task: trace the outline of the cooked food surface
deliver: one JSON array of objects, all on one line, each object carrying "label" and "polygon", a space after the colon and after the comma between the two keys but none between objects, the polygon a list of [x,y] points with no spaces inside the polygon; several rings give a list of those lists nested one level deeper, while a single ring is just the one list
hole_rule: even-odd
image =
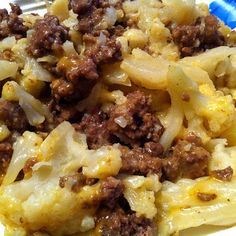
[{"label": "cooked food surface", "polygon": [[225,45],[225,39],[221,32],[219,31],[220,23],[216,17],[212,15],[207,16],[203,17],[196,20],[193,25],[180,25],[175,27],[172,32],[173,39],[178,46],[182,56],[191,56],[202,51],[219,46]]},{"label": "cooked food surface", "polygon": [[112,235],[116,236],[143,235],[172,235],[184,229],[205,224],[216,225],[231,225],[236,223],[235,180],[236,160],[236,122],[235,110],[236,88],[236,59],[235,34],[214,16],[210,15],[206,6],[183,0],[57,0],[49,7],[47,15],[23,14],[19,6],[12,4],[10,13],[5,9],[0,10],[0,177],[0,219],[5,227],[6,235]]}]

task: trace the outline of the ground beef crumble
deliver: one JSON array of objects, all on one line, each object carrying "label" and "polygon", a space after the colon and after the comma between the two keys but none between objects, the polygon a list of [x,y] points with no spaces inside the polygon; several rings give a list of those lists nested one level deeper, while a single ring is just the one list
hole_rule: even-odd
[{"label": "ground beef crumble", "polygon": [[210,175],[217,179],[224,181],[231,181],[231,180],[233,176],[233,170],[231,166],[229,166],[223,169],[217,170],[215,170],[210,172]]},{"label": "ground beef crumble", "polygon": [[174,41],[179,47],[180,52],[182,56],[191,56],[208,49],[220,46],[225,45],[225,41],[224,36],[220,33],[219,28],[219,22],[216,17],[212,15],[205,16],[207,17],[198,18],[194,24],[190,25],[180,25],[176,27],[172,30],[172,36]]},{"label": "ground beef crumble", "polygon": [[9,36],[15,36],[17,40],[23,37],[26,37],[26,33],[28,29],[23,23],[23,20],[18,16],[23,13],[19,6],[11,3],[10,5],[11,6],[11,10],[10,14],[6,9],[0,9],[0,37],[1,39]]},{"label": "ground beef crumble", "polygon": [[97,37],[93,46],[86,47],[83,57],[76,56],[66,57],[62,58],[57,65],[57,71],[63,76],[58,79],[53,81],[51,85],[53,95],[57,102],[62,99],[71,101],[72,100],[76,101],[80,100],[88,95],[95,83],[99,78],[99,73],[101,65],[117,61],[121,59],[120,44],[116,43],[115,39],[111,39],[107,36],[105,44],[99,44]]},{"label": "ground beef crumble", "polygon": [[78,14],[78,20],[79,22],[77,27],[80,32],[84,34],[89,33],[95,34],[101,30],[103,30],[107,28],[107,24],[103,20],[105,15],[108,8],[112,7],[117,9],[121,9],[123,0],[116,1],[116,2],[112,4],[112,2],[107,0],[84,0],[80,1],[76,0],[70,0],[70,1],[69,5],[72,9],[74,13]]},{"label": "ground beef crumble", "polygon": [[[52,82],[51,86],[53,97],[58,104],[65,101],[69,102],[74,101],[79,101],[87,96],[99,78],[100,74],[100,69],[102,65],[114,62],[121,60],[121,46],[115,39],[121,34],[123,27],[120,25],[109,26],[103,27],[103,18],[107,8],[112,7],[121,8],[120,0],[115,4],[108,3],[110,1],[90,0],[84,0],[80,1],[76,0],[70,0],[69,6],[78,16],[79,23],[77,27],[74,28],[84,35],[82,35],[82,42],[85,47],[81,56],[74,56],[63,58],[60,61],[57,66],[57,70],[61,76]],[[50,44],[48,48],[52,48]]]},{"label": "ground beef crumble", "polygon": [[99,232],[104,236],[111,235],[128,236],[132,235],[141,236],[154,236],[153,226],[151,220],[148,219],[142,216],[138,217],[137,217],[135,213],[131,212],[125,212],[121,207],[117,206],[116,208],[112,210],[112,211],[108,209],[104,209],[99,212],[99,216],[97,221],[96,224],[96,228],[95,230]]},{"label": "ground beef crumble", "polygon": [[95,110],[89,113],[85,113],[80,123],[74,125],[77,130],[81,131],[86,134],[87,142],[90,149],[96,149],[104,145],[109,145],[111,142],[112,137],[110,137],[110,134],[107,128],[107,122],[108,116],[104,112],[99,109],[95,109]]},{"label": "ground beef crumble", "polygon": [[113,177],[108,177],[102,182],[100,190],[100,200],[102,205],[111,209],[114,208],[117,203],[118,199],[123,195],[124,187],[124,186],[121,181]]},{"label": "ground beef crumble", "polygon": [[24,175],[32,173],[32,167],[38,162],[37,158],[32,158],[34,157],[30,158],[26,161],[26,162],[23,168],[23,171]]},{"label": "ground beef crumble", "polygon": [[217,195],[213,193],[204,193],[198,192],[197,194],[197,198],[202,201],[205,202],[211,201],[217,198]]},{"label": "ground beef crumble", "polygon": [[45,17],[44,18],[37,21],[33,29],[34,31],[29,40],[28,49],[28,51],[32,56],[37,57],[41,57],[47,55],[47,54],[55,52],[60,49],[60,45],[62,45],[68,38],[68,29],[60,24],[59,19],[55,16],[49,15],[45,15]]},{"label": "ground beef crumble", "polygon": [[[134,92],[127,95],[127,102],[118,106],[114,106],[114,107],[111,111],[110,119],[108,124],[110,132],[117,136],[123,142],[130,145],[135,146],[142,145],[146,142],[152,141],[157,143],[164,130],[162,125],[159,120],[151,109],[151,96],[145,96],[143,92],[139,91]],[[116,120],[117,118],[121,118],[126,121],[125,127],[121,127]]]},{"label": "ground beef crumble", "polygon": [[[115,105],[110,109],[109,114],[105,113],[101,110],[97,109],[90,113],[85,113],[80,124],[76,128],[82,131],[86,134],[89,147],[92,148],[97,148],[105,144],[116,142],[120,142],[133,147],[138,146],[144,146],[145,143],[148,142],[158,143],[164,129],[159,120],[151,109],[151,98],[140,91],[135,91],[128,94],[126,102],[120,105]],[[116,118],[121,118],[126,121],[126,125],[122,128],[118,123]],[[161,148],[160,145],[156,148]]]},{"label": "ground beef crumble", "polygon": [[5,141],[4,142],[0,142],[0,184],[2,180],[2,178],[5,174],[8,166],[10,162],[13,152],[13,148],[11,142]]},{"label": "ground beef crumble", "polygon": [[172,181],[174,181],[181,177],[194,179],[200,177],[208,175],[208,165],[210,154],[203,146],[201,142],[201,139],[196,136],[192,134],[184,140],[179,140],[176,145],[172,149],[172,153],[167,158],[163,159],[163,178]]},{"label": "ground beef crumble", "polygon": [[0,102],[0,120],[3,120],[4,122],[10,130],[12,130],[22,132],[26,130],[28,126],[29,126],[28,121],[24,112],[20,106],[17,102],[11,102],[3,100],[1,101]]},{"label": "ground beef crumble", "polygon": [[[134,148],[130,150],[130,149],[124,146],[120,148],[122,154],[121,159],[122,157],[122,166],[120,170],[120,173],[133,174],[142,175],[146,176],[148,174],[158,174],[161,176],[162,161],[157,157],[159,156],[152,156],[142,148]],[[159,155],[161,154],[160,152]]]},{"label": "ground beef crumble", "polygon": [[97,181],[97,179],[92,178],[88,178],[84,175],[81,173],[77,173],[73,175],[68,175],[60,177],[59,182],[59,186],[62,188],[69,187],[72,192],[77,193],[80,191],[81,187],[85,186],[86,185],[92,185],[96,183]]}]

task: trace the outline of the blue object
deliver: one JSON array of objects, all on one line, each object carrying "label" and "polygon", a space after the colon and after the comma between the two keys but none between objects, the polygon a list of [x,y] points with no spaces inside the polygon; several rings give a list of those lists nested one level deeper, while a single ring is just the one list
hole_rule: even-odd
[{"label": "blue object", "polygon": [[216,0],[211,3],[209,7],[210,9],[210,13],[216,16],[220,19],[227,25],[232,29],[236,28],[236,0]]}]

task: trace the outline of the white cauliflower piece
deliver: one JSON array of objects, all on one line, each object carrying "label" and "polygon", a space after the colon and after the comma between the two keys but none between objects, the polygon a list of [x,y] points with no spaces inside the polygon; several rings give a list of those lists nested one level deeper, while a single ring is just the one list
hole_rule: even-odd
[{"label": "white cauliflower piece", "polygon": [[[230,182],[222,182],[210,177],[204,177],[195,180],[187,179],[182,179],[175,183],[167,181],[163,182],[163,186],[156,199],[156,203],[158,207],[158,235],[171,235],[188,228],[204,225],[219,225],[229,226],[236,223],[236,193],[235,189],[236,185],[236,180],[234,176]],[[199,198],[199,193],[205,194],[209,196],[215,196],[208,201],[204,201]]]},{"label": "white cauliflower piece", "polygon": [[[14,148],[13,160],[10,163],[4,184],[0,188],[0,216],[4,224],[16,227],[23,228],[27,231],[35,231],[43,229],[54,235],[67,235],[90,230],[94,227],[94,220],[93,216],[96,210],[96,206],[85,208],[94,201],[99,199],[100,189],[100,181],[92,186],[82,186],[79,192],[74,192],[67,186],[62,189],[59,185],[59,181],[60,177],[77,174],[78,169],[82,168],[85,175],[97,178],[103,178],[108,175],[117,174],[121,165],[120,152],[116,146],[110,146],[95,150],[88,150],[84,135],[77,133],[68,122],[64,122],[54,129],[42,143],[38,142],[37,151],[33,149],[33,154],[39,155],[41,160],[32,167],[32,175],[16,182],[10,183],[8,176],[10,175],[9,171],[19,172],[17,157],[25,160],[24,156],[31,156],[31,151],[33,140],[29,139],[28,135],[32,135],[32,133],[27,133],[17,141],[21,143],[21,150]],[[105,169],[107,159],[109,162],[109,168]],[[40,138],[35,133],[36,140]],[[103,164],[97,166],[98,161]]]},{"label": "white cauliflower piece", "polygon": [[235,176],[236,168],[236,146],[231,147],[227,147],[227,140],[225,139],[213,139],[208,143],[208,147],[211,149],[212,153],[212,158],[210,159],[209,168],[210,171],[224,169],[230,166],[233,170],[234,171],[233,173]]},{"label": "white cauliflower piece", "polygon": [[19,101],[19,104],[22,108],[23,109],[30,124],[33,126],[43,123],[45,121],[45,117],[47,120],[51,120],[52,116],[47,106],[44,104],[27,92],[19,85],[14,81],[9,81],[8,83],[7,81],[8,89],[6,92],[10,89],[12,94],[14,98],[14,100]]},{"label": "white cauliflower piece", "polygon": [[14,78],[16,77],[17,72],[18,68],[18,64],[15,62],[11,62],[4,60],[0,60],[0,70],[1,72],[0,77],[0,81],[11,77]]},{"label": "white cauliflower piece", "polygon": [[14,150],[14,152],[11,161],[12,164],[10,165],[6,174],[4,178],[3,184],[9,184],[15,181],[19,173],[23,168],[27,160],[31,158],[39,158],[39,148],[43,140],[36,134],[32,132],[27,131],[25,132],[24,132],[22,136],[18,137],[16,141],[13,146]]},{"label": "white cauliflower piece", "polygon": [[137,215],[143,215],[148,218],[151,219],[156,215],[157,211],[157,209],[155,205],[155,199],[156,193],[160,190],[161,186],[158,176],[154,175],[148,177],[140,176],[130,176],[126,177],[123,181],[125,188],[124,195],[128,202],[132,210],[136,212]]},{"label": "white cauliflower piece", "polygon": [[199,85],[184,74],[180,67],[172,66],[171,65],[168,75],[169,88],[171,93],[175,94],[176,99],[179,99],[186,116],[187,120],[190,120],[196,116],[203,118],[207,123],[207,129],[212,136],[218,135],[228,128],[233,121],[234,115],[235,110],[232,97],[230,95],[224,96],[222,92],[217,91],[207,84]]}]

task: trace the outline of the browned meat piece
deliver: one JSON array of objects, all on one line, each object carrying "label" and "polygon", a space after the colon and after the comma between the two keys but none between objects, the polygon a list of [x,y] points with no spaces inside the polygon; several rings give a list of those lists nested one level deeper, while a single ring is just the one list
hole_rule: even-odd
[{"label": "browned meat piece", "polygon": [[146,149],[139,148],[135,148],[131,150],[128,148],[124,146],[120,148],[122,154],[121,159],[122,157],[122,166],[120,170],[120,173],[133,174],[145,175],[153,173],[161,175],[162,161],[162,160],[157,157],[152,157],[149,153],[144,150]]},{"label": "browned meat piece", "polygon": [[[127,95],[127,102],[120,105],[116,105],[106,114],[100,110],[85,114],[80,124],[76,128],[86,134],[88,143],[90,148],[98,148],[103,145],[119,142],[132,146],[138,146],[143,145],[147,142],[154,142],[146,145],[147,152],[162,152],[162,148],[160,144],[158,144],[160,137],[163,133],[164,129],[159,120],[151,110],[151,102],[150,97],[145,96],[144,92],[136,91]],[[126,124],[119,124],[119,119],[122,119]]]},{"label": "browned meat piece", "polygon": [[78,21],[79,19],[78,30],[82,33],[91,33],[92,31],[101,30],[101,24],[98,24],[102,21],[104,13],[104,9],[102,5],[106,4],[106,7],[110,5],[106,2],[108,1],[90,0],[81,0],[83,1],[77,0],[70,0],[70,5],[73,11],[78,14]]},{"label": "browned meat piece", "polygon": [[24,37],[26,37],[26,33],[28,29],[27,27],[23,25],[23,20],[18,16],[23,13],[18,5],[10,4],[11,8],[11,11],[8,15],[8,11],[5,9],[0,9],[0,38],[3,38],[14,35],[18,39]]},{"label": "browned meat piece", "polygon": [[0,145],[0,185],[2,180],[2,179],[6,172],[6,171],[11,159],[13,151],[12,144],[8,142],[1,142]]},{"label": "browned meat piece", "polygon": [[[123,104],[116,106],[111,110],[110,114],[110,118],[108,124],[108,128],[111,133],[116,136],[123,142],[127,144],[135,145],[139,145],[150,141],[158,143],[161,136],[164,130],[164,129],[159,120],[151,110],[151,98],[147,96],[141,91],[136,91],[127,95],[127,101]],[[123,119],[126,123],[125,125],[119,125],[118,119]]]},{"label": "browned meat piece", "polygon": [[89,14],[88,14],[81,16],[77,17],[79,18],[78,30],[82,33],[91,33],[94,31],[98,31],[102,29],[99,24],[102,20],[104,12],[103,9],[99,8],[98,9],[94,7],[93,7]]},{"label": "browned meat piece", "polygon": [[86,50],[84,54],[91,58],[92,58],[95,63],[95,64],[99,65],[100,64],[105,64],[120,60],[121,60],[121,53],[120,49],[121,47],[119,43],[117,43],[115,39],[108,39],[107,37],[107,42],[104,44],[100,44],[98,43]]},{"label": "browned meat piece", "polygon": [[123,0],[119,0],[112,3],[112,1],[104,0],[103,1],[99,0],[70,0],[70,6],[75,13],[78,14],[78,20],[79,22],[77,27],[80,32],[84,34],[86,33],[91,34],[99,34],[99,31],[107,29],[112,27],[108,24],[104,24],[104,16],[106,13],[106,9],[110,7],[113,7],[117,9],[121,9]]},{"label": "browned meat piece", "polygon": [[57,125],[64,121],[71,121],[75,119],[80,117],[77,110],[75,108],[75,104],[71,103],[73,104],[64,106],[60,106],[54,103],[55,104],[50,105],[50,109],[55,118],[54,120],[56,124],[54,125]]},{"label": "browned meat piece", "polygon": [[[91,0],[70,0],[69,5],[78,16],[79,22],[77,28],[83,35],[82,40],[85,47],[82,57],[75,56],[67,57],[61,59],[57,66],[57,71],[61,74],[63,81],[55,82],[56,84],[52,86],[52,91],[58,104],[61,100],[74,101],[79,101],[88,95],[95,83],[99,78],[100,67],[104,64],[114,62],[121,59],[121,45],[116,41],[116,37],[119,35],[123,28],[122,26],[113,26],[105,27],[106,24],[102,23],[106,9],[111,6],[117,7],[121,8],[121,4],[113,4],[109,1]],[[94,79],[94,82],[89,81]]]},{"label": "browned meat piece", "polygon": [[61,101],[73,101],[80,100],[88,95],[92,88],[94,84],[94,81],[83,79],[85,78],[81,78],[75,83],[73,83],[62,78],[52,81],[51,86],[53,97],[57,103]]},{"label": "browned meat piece", "polygon": [[31,54],[35,57],[41,57],[53,52],[55,52],[60,49],[60,47],[68,38],[68,30],[65,26],[60,25],[59,20],[56,16],[46,15],[45,15],[44,19],[38,20],[35,25],[33,29],[34,29],[34,33],[32,35],[29,40],[28,50],[30,54]]},{"label": "browned meat piece", "polygon": [[58,99],[58,102],[61,98],[68,97],[72,96],[74,92],[74,85],[70,82],[67,81],[63,79],[57,79],[53,81],[52,80],[51,86],[52,92],[54,97],[57,102]]},{"label": "browned meat piece", "polygon": [[113,208],[114,208],[117,203],[118,199],[123,195],[124,187],[124,186],[121,181],[113,177],[108,177],[102,182],[100,192],[100,200],[102,205],[112,209]]},{"label": "browned meat piece", "polygon": [[151,156],[156,157],[160,156],[163,152],[164,150],[163,146],[159,143],[152,142],[148,142],[144,144],[144,148],[145,152],[146,152],[151,155]]},{"label": "browned meat piece", "polygon": [[78,14],[82,14],[89,10],[92,6],[94,4],[95,4],[97,3],[93,0],[70,0],[70,6],[73,10],[74,13]]},{"label": "browned meat piece", "polygon": [[219,22],[217,18],[212,15],[208,15],[208,16],[200,18],[192,25],[180,25],[173,29],[172,34],[173,39],[175,43],[179,46],[180,52],[182,56],[191,56],[199,52],[212,48],[224,45],[225,44],[225,40],[222,34],[218,31],[219,26]]},{"label": "browned meat piece", "polygon": [[32,167],[39,161],[35,158],[31,158],[27,160],[23,168],[24,175],[28,174],[32,172]]},{"label": "browned meat piece", "polygon": [[75,127],[78,130],[82,131],[86,134],[88,146],[92,149],[96,149],[104,145],[109,145],[111,140],[110,139],[110,134],[107,128],[107,115],[101,111],[99,110],[95,110],[90,114],[86,114],[84,115],[80,124]]},{"label": "browned meat piece", "polygon": [[19,5],[11,3],[10,2],[11,12],[16,14],[17,15],[21,15],[22,13],[22,11]]},{"label": "browned meat piece", "polygon": [[217,179],[224,181],[231,181],[231,180],[233,176],[233,170],[231,166],[228,166],[227,168],[219,170],[215,170],[210,172],[210,175]]},{"label": "browned meat piece", "polygon": [[205,45],[204,48],[206,49],[224,45],[225,41],[224,36],[218,31],[219,25],[219,20],[213,15],[209,15],[204,18],[204,25],[205,23],[203,38],[203,43],[201,44]]},{"label": "browned meat piece", "polygon": [[23,131],[25,131],[28,125],[28,122],[25,114],[21,107],[20,107],[18,103],[14,102],[11,102],[2,100],[0,103],[0,120],[4,121],[4,122],[10,130]]},{"label": "browned meat piece", "polygon": [[62,73],[67,79],[69,81],[76,83],[80,78],[84,78],[90,80],[94,80],[98,79],[99,75],[98,76],[97,66],[92,59],[88,57],[80,58],[75,57],[71,56],[73,57],[66,57],[61,60],[60,61],[57,66],[58,71]]},{"label": "browned meat piece", "polygon": [[0,60],[15,61],[15,57],[14,53],[10,50],[4,50],[4,51],[0,53]]},{"label": "browned meat piece", "polygon": [[101,233],[101,235],[105,236],[109,235],[120,236],[129,236],[133,235],[140,236],[152,236],[156,235],[154,232],[152,222],[148,219],[142,216],[138,217],[137,217],[135,213],[129,212],[131,213],[126,213],[124,210],[119,207],[117,207],[117,208],[111,211],[111,210],[104,209],[99,212],[99,217],[96,223],[96,231]]},{"label": "browned meat piece", "polygon": [[193,142],[193,137],[191,137],[192,143],[187,140],[179,140],[175,146],[173,147],[173,151],[171,155],[163,160],[163,165],[164,179],[175,181],[176,179],[181,177],[194,179],[200,177],[208,175],[208,162],[210,157],[210,153],[199,143],[199,139],[195,139]]},{"label": "browned meat piece", "polygon": [[8,11],[5,9],[0,9],[0,19],[1,23],[3,20],[7,20],[8,18]]},{"label": "browned meat piece", "polygon": [[81,173],[77,173],[77,174],[60,177],[59,182],[59,186],[62,188],[66,187],[66,186],[70,188],[72,192],[78,193],[81,188],[82,187],[86,185],[91,185],[95,184],[97,180],[93,178],[88,178]]},{"label": "browned meat piece", "polygon": [[52,87],[52,91],[57,102],[61,99],[70,100],[80,100],[87,96],[91,90],[96,81],[99,77],[99,68],[101,64],[107,63],[118,60],[120,57],[120,48],[116,42],[108,39],[107,43],[101,46],[99,43],[95,42],[94,46],[86,50],[85,56],[80,58],[72,56],[73,57],[65,57],[61,59],[57,66],[57,71],[61,73],[63,77],[53,82],[51,86]]},{"label": "browned meat piece", "polygon": [[217,195],[213,193],[214,194],[208,193],[204,193],[198,192],[197,194],[197,198],[200,200],[205,202],[210,201],[216,199]]}]

